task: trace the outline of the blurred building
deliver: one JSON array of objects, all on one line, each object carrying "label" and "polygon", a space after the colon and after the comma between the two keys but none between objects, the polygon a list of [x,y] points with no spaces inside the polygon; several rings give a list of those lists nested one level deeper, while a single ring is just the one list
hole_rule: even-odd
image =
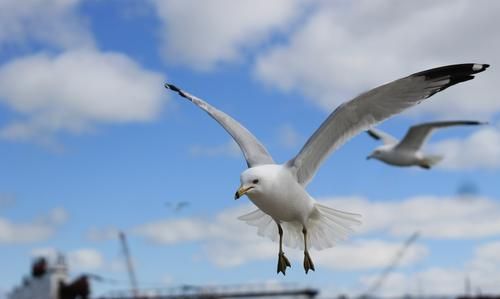
[{"label": "blurred building", "polygon": [[64,256],[59,255],[56,260],[52,265],[43,257],[37,259],[32,263],[31,274],[23,279],[21,284],[13,289],[7,296],[8,299],[77,299],[75,298],[87,299],[90,294],[90,288],[87,277],[83,275],[71,282],[68,282],[68,271]]}]

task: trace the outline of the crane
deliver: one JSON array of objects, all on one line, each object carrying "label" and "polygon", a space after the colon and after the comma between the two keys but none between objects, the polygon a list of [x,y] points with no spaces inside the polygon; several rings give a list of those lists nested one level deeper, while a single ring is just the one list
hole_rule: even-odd
[{"label": "crane", "polygon": [[409,247],[413,244],[420,235],[418,231],[416,231],[405,241],[403,245],[398,251],[392,260],[387,267],[383,270],[375,281],[364,293],[361,297],[366,297],[371,294],[374,294],[383,284],[389,275],[397,266]]},{"label": "crane", "polygon": [[137,298],[139,297],[138,286],[132,261],[125,234],[124,232],[120,231],[119,236],[121,243],[123,251],[127,266],[128,273],[130,281],[131,287],[131,292],[133,296],[133,298]]}]

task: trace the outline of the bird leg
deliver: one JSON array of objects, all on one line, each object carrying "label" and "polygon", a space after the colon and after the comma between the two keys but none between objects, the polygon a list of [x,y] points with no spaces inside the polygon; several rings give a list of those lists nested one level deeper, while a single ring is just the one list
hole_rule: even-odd
[{"label": "bird leg", "polygon": [[280,272],[284,275],[286,275],[285,271],[287,267],[291,267],[291,265],[289,261],[285,255],[282,249],[283,230],[280,224],[278,222],[279,242],[279,251],[278,258],[277,273],[281,273]]},{"label": "bird leg", "polygon": [[315,271],[315,268],[311,258],[308,251],[307,242],[307,230],[304,226],[302,232],[304,236],[304,259],[303,264],[305,271],[306,275],[307,274],[309,270]]}]

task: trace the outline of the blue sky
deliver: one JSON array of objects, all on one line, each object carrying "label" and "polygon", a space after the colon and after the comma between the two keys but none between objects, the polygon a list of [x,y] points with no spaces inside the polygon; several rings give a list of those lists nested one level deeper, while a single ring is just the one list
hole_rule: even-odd
[{"label": "blue sky", "polygon": [[[498,35],[498,1],[356,1],[200,1],[0,0],[0,166],[0,245],[1,251],[0,296],[22,281],[34,256],[66,253],[73,276],[86,271],[116,280],[118,284],[93,283],[94,295],[129,287],[116,231],[127,232],[140,286],[147,288],[192,284],[196,285],[262,283],[274,288],[286,282],[321,288],[324,296],[342,293],[359,294],[369,287],[408,237],[416,230],[422,235],[407,252],[400,265],[379,291],[379,295],[412,294],[456,294],[462,292],[464,279],[470,276],[473,288],[488,292],[500,291],[494,280],[500,273],[500,188],[500,102],[497,95],[500,42]],[[425,120],[462,119],[489,121],[488,126],[446,129],[435,133],[426,150],[446,154],[446,159],[434,169],[397,168],[364,159],[379,144],[361,133],[329,157],[307,189],[311,195],[334,207],[363,214],[363,224],[359,231],[339,246],[311,254],[318,270],[305,276],[301,268],[302,252],[287,249],[292,265],[286,277],[275,274],[277,244],[256,235],[255,229],[235,219],[253,208],[247,199],[232,200],[246,162],[223,129],[196,107],[164,89],[163,82],[171,81],[238,119],[263,142],[278,162],[288,161],[336,106],[368,89],[427,68],[463,62],[491,63],[492,67],[472,81],[454,86],[412,109],[381,124],[381,128],[400,138],[411,125]],[[462,184],[473,184],[477,192],[465,197],[457,193]],[[175,213],[166,203],[189,202],[187,207]]]}]

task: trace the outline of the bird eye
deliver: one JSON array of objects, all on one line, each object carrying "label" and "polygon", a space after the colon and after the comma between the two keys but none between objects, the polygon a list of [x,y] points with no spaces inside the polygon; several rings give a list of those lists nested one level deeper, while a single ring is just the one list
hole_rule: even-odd
[{"label": "bird eye", "polygon": [[251,182],[254,184],[258,184],[259,182],[259,180],[257,179],[255,179]]}]

